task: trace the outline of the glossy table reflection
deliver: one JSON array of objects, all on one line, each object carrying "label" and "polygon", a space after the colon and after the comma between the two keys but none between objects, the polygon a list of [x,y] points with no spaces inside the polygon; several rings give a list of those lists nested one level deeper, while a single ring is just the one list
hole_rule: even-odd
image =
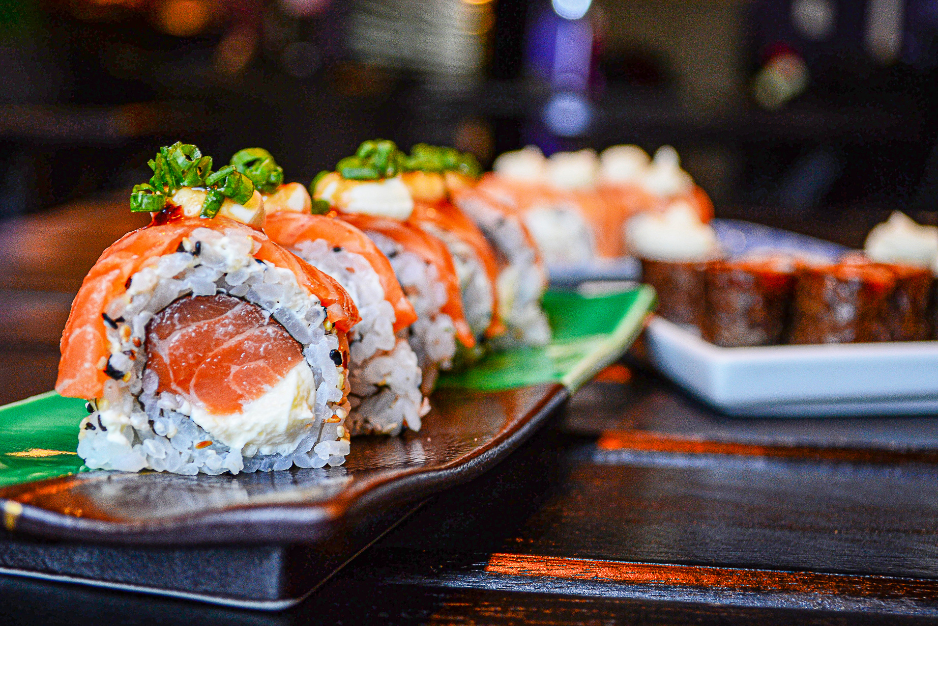
[{"label": "glossy table reflection", "polygon": [[[0,623],[395,623],[895,623],[937,623],[937,418],[730,419],[693,400],[632,357],[606,371],[574,398],[565,412],[509,458],[474,481],[442,493],[420,505],[395,528],[333,576],[300,605],[282,613],[262,613],[0,575]],[[102,248],[146,218],[125,211],[123,195],[0,224],[0,404],[51,389],[58,360],[57,342],[73,294]],[[835,220],[821,236],[855,238]],[[240,494],[238,487],[219,482],[219,494]],[[263,563],[267,545],[251,549]]]}]

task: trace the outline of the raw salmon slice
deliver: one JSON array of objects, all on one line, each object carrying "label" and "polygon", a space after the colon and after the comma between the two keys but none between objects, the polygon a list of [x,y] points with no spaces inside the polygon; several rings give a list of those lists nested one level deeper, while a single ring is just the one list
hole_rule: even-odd
[{"label": "raw salmon slice", "polygon": [[222,294],[213,296],[187,297],[177,300],[157,315],[149,324],[146,345],[148,358],[147,367],[158,376],[158,391],[174,393],[218,416],[241,411],[243,405],[263,395],[303,359],[302,346],[279,323],[264,315],[260,308],[248,302]]}]

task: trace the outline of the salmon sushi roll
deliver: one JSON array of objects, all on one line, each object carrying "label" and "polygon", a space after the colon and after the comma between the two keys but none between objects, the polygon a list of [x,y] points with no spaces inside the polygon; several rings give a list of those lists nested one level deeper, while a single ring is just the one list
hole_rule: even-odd
[{"label": "salmon sushi roll", "polygon": [[150,183],[135,188],[131,209],[154,213],[151,225],[125,235],[106,250],[87,275],[75,299],[61,341],[61,358],[56,389],[61,395],[87,399],[89,414],[81,423],[78,452],[89,468],[128,471],[153,470],[184,474],[221,474],[342,464],[349,451],[348,411],[348,332],[360,319],[351,298],[336,281],[273,243],[260,230],[232,218],[264,207],[250,180],[226,166],[214,177],[209,160],[201,173],[192,171],[204,159],[196,148],[178,145],[163,149],[151,165],[155,173]]},{"label": "salmon sushi roll", "polygon": [[472,156],[460,153],[453,149],[420,144],[412,148],[411,156],[405,157],[403,178],[412,195],[414,207],[409,223],[441,239],[447,246],[452,255],[460,284],[464,312],[478,345],[477,355],[483,354],[482,343],[506,332],[500,317],[498,290],[499,267],[494,250],[483,234],[469,218],[450,201],[445,172],[466,170],[478,172],[479,168]]},{"label": "salmon sushi roll", "polygon": [[408,329],[408,341],[417,356],[422,372],[422,393],[430,395],[439,371],[453,368],[458,344],[471,351],[477,343],[465,317],[460,282],[452,255],[444,241],[407,222],[414,210],[414,200],[401,175],[401,154],[393,142],[379,140],[363,142],[355,155],[339,161],[336,171],[322,173],[313,181],[314,204],[328,206],[330,216],[351,224],[369,237],[388,259],[398,281],[418,318]]},{"label": "salmon sushi roll", "polygon": [[406,427],[414,431],[420,431],[422,418],[431,408],[420,390],[422,375],[417,356],[407,341],[407,330],[417,319],[414,308],[405,296],[388,260],[366,235],[351,225],[329,216],[311,214],[311,197],[300,184],[284,184],[265,196],[266,214],[266,232],[270,238],[337,280],[352,297],[362,320],[348,334],[350,350],[349,378],[350,386],[349,400],[351,409],[347,422],[352,435],[369,434],[397,435]]}]

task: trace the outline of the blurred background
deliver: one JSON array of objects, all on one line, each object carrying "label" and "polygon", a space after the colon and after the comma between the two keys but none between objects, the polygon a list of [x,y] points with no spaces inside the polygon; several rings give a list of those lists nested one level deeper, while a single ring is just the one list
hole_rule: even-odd
[{"label": "blurred background", "polygon": [[677,147],[685,167],[714,199],[719,216],[748,216],[744,211],[772,209],[798,215],[849,210],[937,211],[937,0],[223,0],[0,0],[0,217],[15,216],[131,186],[150,177],[146,163],[158,146],[178,140],[194,142],[220,162],[245,145],[269,148],[292,179],[306,182],[370,137],[392,138],[405,148],[420,140],[472,150],[486,165],[500,152],[534,142],[546,152],[633,142],[651,151],[665,143]]}]

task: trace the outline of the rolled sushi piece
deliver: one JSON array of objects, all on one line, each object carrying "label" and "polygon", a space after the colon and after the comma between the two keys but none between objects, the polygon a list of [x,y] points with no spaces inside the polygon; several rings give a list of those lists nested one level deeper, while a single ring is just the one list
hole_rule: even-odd
[{"label": "rolled sushi piece", "polygon": [[255,221],[263,218],[263,207],[251,181],[229,166],[211,173],[211,161],[193,146],[177,144],[162,151],[149,163],[155,174],[148,183],[136,187],[131,199],[132,210],[152,212],[152,224],[125,235],[105,251],[86,277],[74,301],[62,338],[57,390],[63,396],[87,399],[89,415],[80,424],[78,454],[89,468],[128,471],[148,469],[189,475],[233,473],[342,464],[349,451],[348,411],[348,332],[360,319],[351,298],[336,281],[270,241],[260,230],[229,217],[260,205]]},{"label": "rolled sushi piece", "polygon": [[456,207],[480,230],[495,252],[498,269],[497,287],[499,316],[506,328],[505,332],[490,339],[490,344],[498,350],[522,346],[539,346],[548,344],[551,336],[547,318],[541,308],[541,299],[548,285],[548,278],[538,246],[518,211],[509,203],[487,187],[477,185],[479,180],[467,172],[447,171],[445,177],[448,195]]},{"label": "rolled sushi piece", "polygon": [[657,313],[676,323],[699,327],[703,319],[706,263],[720,256],[721,252],[714,229],[700,221],[696,211],[684,202],[672,204],[664,213],[643,213],[632,218],[626,230],[626,246],[641,260],[642,280],[656,290],[658,300]]},{"label": "rolled sushi piece", "polygon": [[494,250],[483,234],[469,218],[450,201],[445,173],[449,171],[479,174],[479,167],[472,155],[464,154],[450,148],[419,144],[412,148],[411,154],[403,159],[403,178],[414,200],[414,208],[409,223],[441,239],[451,252],[460,283],[465,316],[477,342],[478,349],[474,355],[465,355],[469,361],[483,353],[483,341],[502,335],[506,330],[500,318],[498,287],[500,267]]},{"label": "rolled sushi piece", "polygon": [[[312,201],[304,186],[297,184],[277,184],[266,189],[266,232],[270,238],[337,280],[352,297],[362,320],[349,331],[349,401],[351,408],[346,424],[353,436],[363,434],[397,435],[406,427],[414,431],[420,431],[422,417],[431,409],[428,400],[420,391],[422,376],[417,357],[407,341],[407,329],[418,319],[414,309],[405,296],[388,260],[366,235],[351,225],[329,216],[311,214]],[[239,171],[248,160],[244,149],[231,160],[240,160]],[[266,151],[255,148],[249,153],[273,160]],[[253,175],[249,167],[245,167],[245,175]]]},{"label": "rolled sushi piece", "polygon": [[701,318],[702,337],[709,342],[722,347],[758,346],[779,344],[784,340],[795,280],[795,260],[783,255],[749,257],[731,260],[715,260],[707,263],[704,274],[704,311]]},{"label": "rolled sushi piece", "polygon": [[458,342],[471,351],[477,343],[465,317],[459,279],[452,255],[444,242],[433,235],[407,222],[414,209],[414,202],[400,172],[400,153],[391,141],[366,141],[357,151],[357,155],[340,160],[336,171],[321,174],[313,181],[314,205],[324,200],[331,216],[351,224],[369,237],[388,259],[403,290],[417,315],[417,320],[408,327],[408,341],[417,356],[422,373],[422,393],[429,396],[440,370],[453,368]]},{"label": "rolled sushi piece", "polygon": [[887,322],[888,304],[897,282],[895,275],[890,271],[873,263],[858,263],[850,261],[833,264],[804,264],[798,268],[794,292],[792,325],[790,331],[789,342],[797,344],[853,343],[883,342],[891,339]]},{"label": "rolled sushi piece", "polygon": [[[587,262],[596,256],[595,230],[584,210],[569,190],[580,186],[583,172],[579,161],[561,160],[551,161],[545,158],[538,147],[528,146],[521,150],[503,153],[495,160],[493,173],[483,176],[477,186],[518,212],[537,245],[541,255],[548,264],[566,264]],[[556,183],[567,187],[562,189]]]}]

